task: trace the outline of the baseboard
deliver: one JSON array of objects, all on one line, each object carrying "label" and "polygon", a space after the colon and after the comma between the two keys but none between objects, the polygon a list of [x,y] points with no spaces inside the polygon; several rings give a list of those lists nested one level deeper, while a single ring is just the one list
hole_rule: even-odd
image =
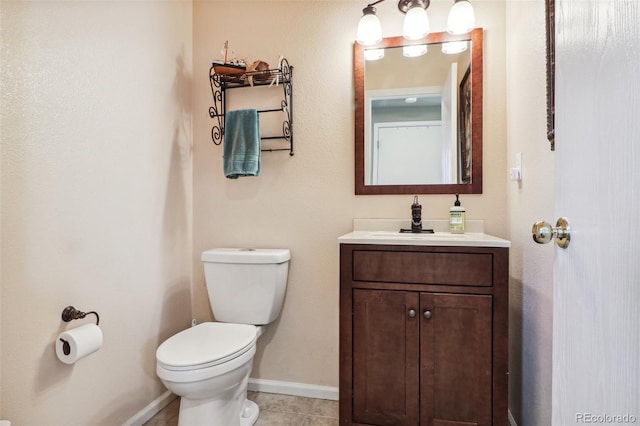
[{"label": "baseboard", "polygon": [[508,410],[508,419],[510,426],[518,426],[517,423],[514,418],[510,410]]},{"label": "baseboard", "polygon": [[167,391],[154,400],[140,411],[124,423],[123,426],[141,426],[149,420],[155,415],[172,402],[177,396],[173,394],[167,390]]},{"label": "baseboard", "polygon": [[309,384],[271,380],[249,378],[248,390],[253,391],[299,396],[331,400],[339,400],[339,391],[337,387],[324,386]]}]

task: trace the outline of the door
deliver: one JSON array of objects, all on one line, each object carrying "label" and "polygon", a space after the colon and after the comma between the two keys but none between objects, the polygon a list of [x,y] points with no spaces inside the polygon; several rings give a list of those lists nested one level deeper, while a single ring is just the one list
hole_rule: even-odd
[{"label": "door", "polygon": [[420,299],[421,403],[421,426],[462,426],[481,425],[488,426],[492,424],[492,295],[446,294],[422,293]]},{"label": "door", "polygon": [[[373,153],[373,174],[372,185],[421,184],[429,184],[442,183],[443,153],[442,129],[440,121],[417,121],[413,122],[399,122],[379,123],[374,126],[374,137],[377,145]],[[396,167],[401,163],[403,167]]]},{"label": "door", "polygon": [[354,289],[353,294],[353,421],[359,424],[385,425],[462,426],[490,426],[492,421],[492,295],[422,293],[390,290]]},{"label": "door", "polygon": [[419,300],[417,292],[359,289],[354,289],[353,297],[353,421],[360,424],[385,425],[419,425],[419,321],[417,314]]},{"label": "door", "polygon": [[567,249],[554,248],[553,371],[552,419],[555,426],[587,423],[616,424],[640,422],[640,88],[638,47],[640,43],[640,2],[636,0],[556,0],[556,181],[555,209],[558,216],[566,216],[572,229],[571,242]]},{"label": "door", "polygon": [[441,115],[443,147],[443,169],[442,174],[443,178],[442,183],[447,184],[458,183],[458,124],[457,120],[458,116],[458,86],[457,82],[458,70],[457,63],[453,62],[450,67],[446,80],[443,86],[441,102]]}]

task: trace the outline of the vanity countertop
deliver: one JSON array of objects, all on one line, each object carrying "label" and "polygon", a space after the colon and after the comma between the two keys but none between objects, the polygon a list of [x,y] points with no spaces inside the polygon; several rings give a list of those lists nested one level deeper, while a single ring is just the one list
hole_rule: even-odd
[{"label": "vanity countertop", "polygon": [[354,223],[354,231],[338,237],[339,243],[350,244],[374,244],[407,245],[442,246],[473,247],[502,247],[509,248],[511,245],[510,241],[481,232],[483,228],[483,223],[472,227],[474,232],[467,232],[463,234],[452,234],[446,231],[442,231],[441,221],[428,221],[425,225],[433,225],[434,233],[400,233],[399,229],[406,226],[403,222],[395,221],[366,220],[356,219]]},{"label": "vanity countertop", "polygon": [[358,244],[374,244],[407,245],[444,246],[497,247],[510,247],[510,241],[506,240],[490,235],[482,233],[475,233],[453,234],[446,232],[436,232],[432,234],[421,234],[403,233],[388,231],[355,231],[338,237],[339,243]]}]

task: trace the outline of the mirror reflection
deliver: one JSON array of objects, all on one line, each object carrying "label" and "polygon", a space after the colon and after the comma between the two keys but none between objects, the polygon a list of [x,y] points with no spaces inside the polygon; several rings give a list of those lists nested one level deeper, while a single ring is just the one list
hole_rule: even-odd
[{"label": "mirror reflection", "polygon": [[[462,155],[470,152],[468,147],[458,146],[458,103],[471,61],[469,41],[462,41],[464,49],[462,53],[450,54],[443,53],[443,43],[418,45],[424,53],[416,57],[406,57],[406,47],[394,47],[383,49],[384,57],[376,60],[366,60],[367,50],[365,50],[365,122],[370,124],[365,128],[365,185],[432,184],[470,183],[470,174],[461,172],[463,164],[470,168],[470,161],[462,161]],[[398,64],[402,64],[401,73],[396,70]]]},{"label": "mirror reflection", "polygon": [[433,193],[482,193],[482,55],[482,29],[462,36],[434,33],[422,40],[409,45],[402,37],[386,38],[379,45],[365,48],[356,43],[354,50],[356,93],[356,194]]}]

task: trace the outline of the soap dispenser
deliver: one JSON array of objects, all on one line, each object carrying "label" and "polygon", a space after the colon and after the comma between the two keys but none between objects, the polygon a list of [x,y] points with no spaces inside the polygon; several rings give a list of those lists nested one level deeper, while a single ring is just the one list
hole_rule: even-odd
[{"label": "soap dispenser", "polygon": [[453,207],[450,208],[450,214],[449,229],[450,233],[460,234],[465,232],[466,222],[465,224],[466,218],[465,219],[466,212],[465,208],[461,206],[459,199],[459,194],[456,194],[456,200]]}]

